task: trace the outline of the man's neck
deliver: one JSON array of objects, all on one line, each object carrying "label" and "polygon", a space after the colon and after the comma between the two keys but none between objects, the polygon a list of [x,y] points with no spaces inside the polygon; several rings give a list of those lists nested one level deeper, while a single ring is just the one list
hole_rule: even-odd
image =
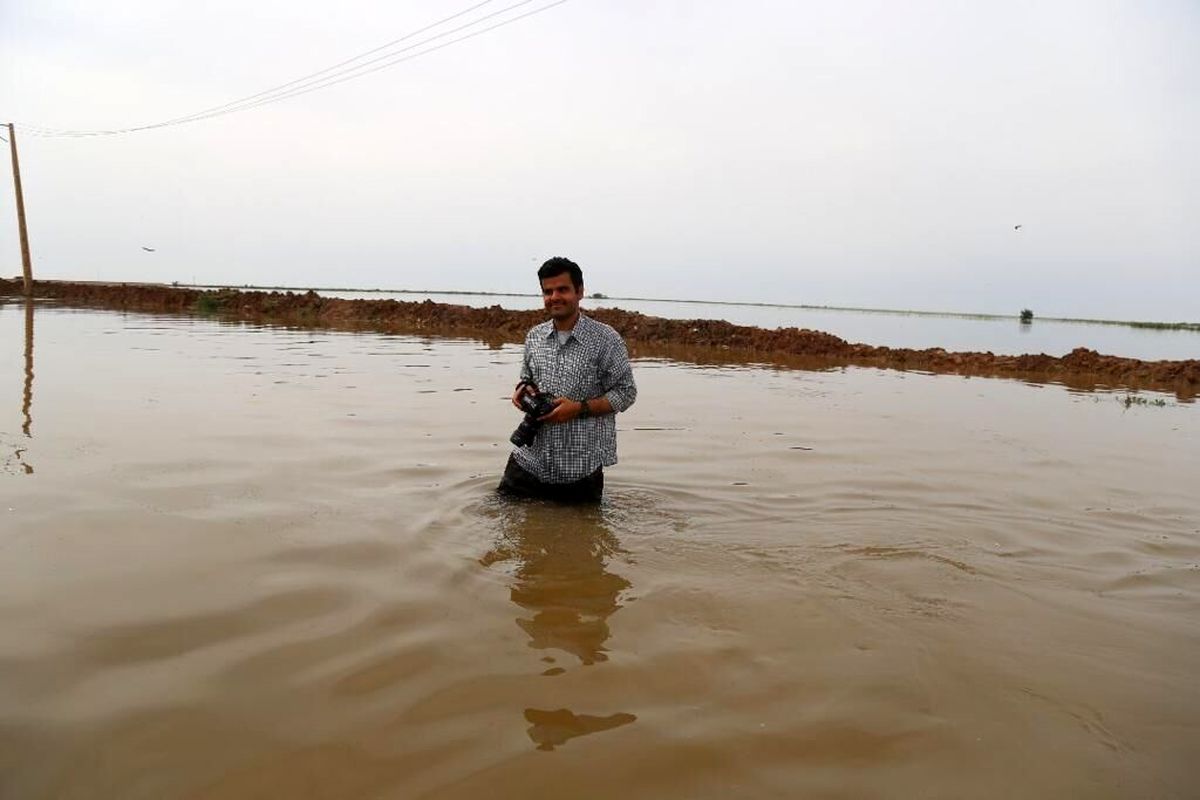
[{"label": "man's neck", "polygon": [[559,331],[570,331],[574,329],[580,317],[580,313],[578,311],[571,317],[564,320],[553,319],[555,329]]}]

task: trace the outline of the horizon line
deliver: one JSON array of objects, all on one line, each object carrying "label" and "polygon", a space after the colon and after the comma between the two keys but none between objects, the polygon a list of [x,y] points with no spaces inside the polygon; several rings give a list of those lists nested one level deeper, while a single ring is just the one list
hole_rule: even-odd
[{"label": "horizon line", "polygon": [[[726,300],[712,300],[621,296],[596,293],[590,297],[606,301],[621,300],[637,302],[655,302],[700,305],[760,307],[926,317],[986,320],[1021,320],[1021,313],[1010,314],[877,308],[854,306]],[[467,295],[490,297],[540,297],[534,293],[475,290],[429,289],[401,289],[240,284],[124,281],[98,281],[81,280],[64,282],[83,283],[159,285],[163,286],[241,290],[298,291],[392,294]],[[1132,320],[1034,315],[1034,320],[1079,324],[1115,325],[1148,329],[1200,331],[1200,322]]]}]

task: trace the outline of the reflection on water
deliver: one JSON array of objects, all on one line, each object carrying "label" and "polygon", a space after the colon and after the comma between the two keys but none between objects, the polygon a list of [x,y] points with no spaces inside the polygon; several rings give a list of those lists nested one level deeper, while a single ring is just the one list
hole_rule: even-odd
[{"label": "reflection on water", "polygon": [[[32,297],[24,299],[24,376],[21,411],[21,431],[26,439],[32,439],[32,408],[33,386],[34,303]],[[28,451],[28,444],[16,444],[12,459],[24,474],[29,475],[34,474],[34,469],[25,456]]]},{"label": "reflection on water", "polygon": [[32,298],[27,297],[24,302],[25,336],[24,363],[24,385],[22,409],[23,420],[22,431],[27,437],[31,437],[31,431],[32,419],[31,414],[33,379],[34,306]]},{"label": "reflection on water", "polygon": [[516,619],[530,639],[529,646],[539,650],[556,649],[574,655],[584,666],[607,660],[604,644],[611,634],[606,619],[620,608],[619,595],[630,586],[629,581],[607,570],[608,558],[620,550],[616,537],[606,528],[600,507],[555,506],[513,501],[514,511],[503,518],[506,523],[502,542],[480,560],[485,566],[510,559],[516,562],[510,600],[533,615]]},{"label": "reflection on water", "polygon": [[626,713],[617,713],[602,717],[583,714],[576,714],[566,709],[561,709],[549,711],[530,708],[525,711],[525,719],[531,723],[528,734],[532,740],[538,744],[538,749],[549,751],[573,738],[613,729],[631,723],[637,719],[634,715]]},{"label": "reflection on water", "polygon": [[[573,506],[505,499],[500,513],[500,541],[479,560],[486,566],[508,562],[512,564],[511,601],[529,614],[517,617],[516,624],[528,635],[530,648],[566,652],[586,667],[608,660],[606,644],[611,635],[608,618],[621,608],[620,597],[632,584],[608,568],[613,556],[623,551],[606,521],[603,506]],[[626,712],[602,716],[576,714],[567,709],[545,710],[530,708],[525,711],[529,735],[542,750],[550,750],[572,738],[603,731],[633,722],[637,717]],[[548,677],[565,674],[563,666],[553,666],[540,673]],[[555,656],[546,655],[542,662],[555,664]]]}]

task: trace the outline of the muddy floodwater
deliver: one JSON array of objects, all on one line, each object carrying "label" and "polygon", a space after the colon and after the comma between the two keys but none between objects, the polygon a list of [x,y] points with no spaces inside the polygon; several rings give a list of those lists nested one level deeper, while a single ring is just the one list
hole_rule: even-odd
[{"label": "muddy floodwater", "polygon": [[205,320],[6,303],[0,319],[0,798],[33,798],[1147,798],[1196,797],[1200,765],[1200,408],[1168,395],[1082,392],[1015,381],[849,367],[808,371],[637,360],[638,401],[619,421],[620,464],[607,471],[605,503],[590,510],[506,501],[492,496],[518,416],[508,403],[521,348],[461,340],[256,327]]}]

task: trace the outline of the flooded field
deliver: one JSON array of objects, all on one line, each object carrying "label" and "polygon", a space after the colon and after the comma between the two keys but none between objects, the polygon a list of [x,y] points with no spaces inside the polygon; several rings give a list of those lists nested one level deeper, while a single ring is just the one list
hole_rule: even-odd
[{"label": "flooded field", "polygon": [[[589,298],[587,305],[593,308],[617,308],[670,319],[721,319],[737,324],[766,328],[789,327],[808,328],[828,332],[852,342],[916,349],[939,347],[954,351],[989,351],[1002,354],[1045,353],[1060,357],[1080,346],[1104,353],[1148,360],[1179,360],[1200,358],[1200,331],[1189,329],[1160,329],[1040,318],[1025,326],[1016,319],[996,319],[969,315],[933,314],[831,309],[755,304]],[[540,296],[483,295],[435,293],[356,292],[322,291],[322,296],[358,299],[432,300],[436,302],[462,304],[480,308],[497,304],[513,310],[540,308]]]},{"label": "flooded field", "polygon": [[0,316],[0,798],[961,797],[1191,797],[1200,772],[1200,409],[1168,395],[1087,393],[1014,381],[850,368],[815,371],[700,367],[659,359],[636,362],[639,402],[619,420],[621,464],[607,472],[605,504],[586,510],[510,502],[492,496],[518,416],[508,403],[521,348],[458,340],[261,328],[205,320],[4,304]]}]

